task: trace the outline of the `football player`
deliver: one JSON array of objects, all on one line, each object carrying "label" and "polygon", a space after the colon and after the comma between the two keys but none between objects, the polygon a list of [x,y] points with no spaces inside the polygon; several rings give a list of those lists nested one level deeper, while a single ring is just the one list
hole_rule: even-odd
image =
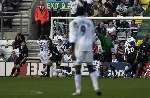
[{"label": "football player", "polygon": [[101,94],[98,83],[98,77],[96,71],[93,66],[93,53],[92,51],[93,43],[95,40],[95,29],[93,22],[89,19],[88,19],[84,16],[85,14],[85,8],[83,6],[79,6],[77,9],[77,13],[78,17],[77,17],[72,21],[70,22],[69,27],[69,41],[71,45],[72,49],[71,47],[72,55],[73,59],[76,59],[75,64],[75,83],[76,91],[71,95],[80,95],[81,93],[81,64],[84,62],[88,63],[87,64],[88,70],[90,74],[90,76],[94,90],[95,91],[97,95],[101,95]]}]

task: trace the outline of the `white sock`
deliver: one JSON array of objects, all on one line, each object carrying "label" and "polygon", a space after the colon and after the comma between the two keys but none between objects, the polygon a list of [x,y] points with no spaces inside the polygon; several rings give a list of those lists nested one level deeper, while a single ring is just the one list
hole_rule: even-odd
[{"label": "white sock", "polygon": [[98,79],[98,77],[96,71],[91,73],[90,72],[90,76],[94,90],[97,91],[99,90]]},{"label": "white sock", "polygon": [[50,68],[50,77],[53,77],[53,64]]},{"label": "white sock", "polygon": [[79,93],[81,92],[81,75],[75,75],[75,82],[76,92]]}]

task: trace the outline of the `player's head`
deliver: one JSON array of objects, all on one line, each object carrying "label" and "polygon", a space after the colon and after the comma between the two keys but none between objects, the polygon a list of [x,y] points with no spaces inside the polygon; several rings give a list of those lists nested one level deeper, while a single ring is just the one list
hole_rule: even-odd
[{"label": "player's head", "polygon": [[42,0],[40,0],[39,4],[40,6],[44,6],[44,1]]},{"label": "player's head", "polygon": [[41,35],[39,39],[40,40],[46,40],[47,39],[45,35]]},{"label": "player's head", "polygon": [[77,16],[84,16],[86,12],[84,6],[82,6],[78,5],[77,10],[77,14],[76,12]]}]

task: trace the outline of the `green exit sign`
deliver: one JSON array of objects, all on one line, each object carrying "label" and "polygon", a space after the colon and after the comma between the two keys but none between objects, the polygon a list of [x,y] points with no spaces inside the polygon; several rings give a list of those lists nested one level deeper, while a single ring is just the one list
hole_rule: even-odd
[{"label": "green exit sign", "polygon": [[54,8],[52,9],[59,9],[57,8],[64,9],[69,9],[69,3],[67,2],[49,2],[47,3],[48,9]]}]

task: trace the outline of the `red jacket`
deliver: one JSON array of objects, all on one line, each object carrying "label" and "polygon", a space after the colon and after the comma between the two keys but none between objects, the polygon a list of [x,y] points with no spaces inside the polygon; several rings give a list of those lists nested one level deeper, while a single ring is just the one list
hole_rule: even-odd
[{"label": "red jacket", "polygon": [[41,24],[45,24],[44,23],[49,21],[49,13],[47,8],[45,6],[42,11],[42,9],[40,9],[40,6],[37,6],[35,10],[34,17],[36,22],[39,21],[41,21]]}]

